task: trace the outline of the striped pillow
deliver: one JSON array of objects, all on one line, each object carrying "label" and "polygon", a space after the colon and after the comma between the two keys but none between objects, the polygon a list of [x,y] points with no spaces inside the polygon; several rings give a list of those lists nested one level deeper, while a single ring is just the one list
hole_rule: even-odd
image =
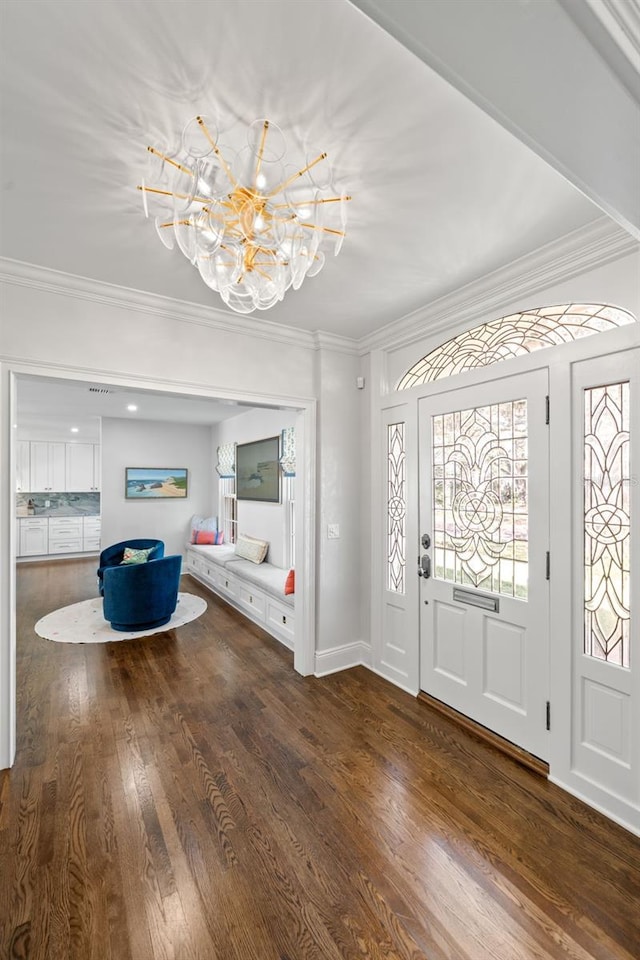
[{"label": "striped pillow", "polygon": [[258,564],[263,562],[266,556],[270,542],[250,537],[240,534],[237,539],[235,549],[236,556],[249,560],[254,563]]}]

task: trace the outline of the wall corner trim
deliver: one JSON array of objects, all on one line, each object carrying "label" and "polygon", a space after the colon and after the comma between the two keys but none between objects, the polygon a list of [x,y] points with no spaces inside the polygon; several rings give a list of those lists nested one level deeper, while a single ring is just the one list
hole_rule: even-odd
[{"label": "wall corner trim", "polygon": [[356,666],[371,666],[371,645],[363,641],[356,641],[351,643],[335,647],[322,651],[316,651],[314,675],[319,678]]}]

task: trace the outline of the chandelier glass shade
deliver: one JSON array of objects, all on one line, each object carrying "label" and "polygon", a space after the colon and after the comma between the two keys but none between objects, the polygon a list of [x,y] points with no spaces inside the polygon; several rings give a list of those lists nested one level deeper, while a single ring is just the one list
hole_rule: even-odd
[{"label": "chandelier glass shade", "polygon": [[339,254],[345,236],[346,204],[351,198],[332,186],[332,173],[325,153],[305,159],[304,164],[285,164],[286,142],[281,130],[267,119],[255,120],[247,130],[246,144],[236,151],[219,143],[216,125],[209,117],[198,116],[186,123],[178,149],[165,151],[149,146],[147,171],[140,187],[146,216],[153,219],[159,239],[169,250],[177,246],[198,270],[206,285],[220,294],[225,304],[236,312],[246,314],[270,308],[283,299],[288,288],[298,289],[306,277],[313,277],[323,269],[327,253]]}]

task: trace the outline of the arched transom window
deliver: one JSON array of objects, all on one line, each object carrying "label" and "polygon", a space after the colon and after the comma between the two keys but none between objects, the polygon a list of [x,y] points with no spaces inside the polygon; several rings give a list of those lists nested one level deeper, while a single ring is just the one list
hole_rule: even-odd
[{"label": "arched transom window", "polygon": [[477,368],[487,366],[552,346],[557,345],[635,322],[635,316],[626,310],[604,304],[567,304],[524,311],[482,324],[447,341],[433,350],[410,368],[399,381],[397,390],[403,390]]}]

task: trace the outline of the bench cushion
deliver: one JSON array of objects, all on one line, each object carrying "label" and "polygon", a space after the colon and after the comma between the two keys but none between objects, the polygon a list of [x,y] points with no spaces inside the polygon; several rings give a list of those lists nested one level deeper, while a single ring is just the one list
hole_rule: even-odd
[{"label": "bench cushion", "polygon": [[244,581],[252,584],[286,605],[294,607],[294,595],[285,595],[284,589],[289,570],[275,566],[267,562],[256,564],[248,560],[238,558],[233,545],[210,546],[189,544],[187,550],[206,558],[237,576]]},{"label": "bench cushion", "polygon": [[232,545],[205,545],[189,544],[188,549],[195,553],[203,556],[215,563],[224,566],[226,562],[235,558],[235,547]]},{"label": "bench cushion", "polygon": [[225,564],[224,568],[244,581],[251,583],[283,603],[293,606],[293,595],[284,595],[284,586],[288,574],[288,570],[276,567],[266,562],[257,565],[251,561],[242,559],[234,559]]}]

